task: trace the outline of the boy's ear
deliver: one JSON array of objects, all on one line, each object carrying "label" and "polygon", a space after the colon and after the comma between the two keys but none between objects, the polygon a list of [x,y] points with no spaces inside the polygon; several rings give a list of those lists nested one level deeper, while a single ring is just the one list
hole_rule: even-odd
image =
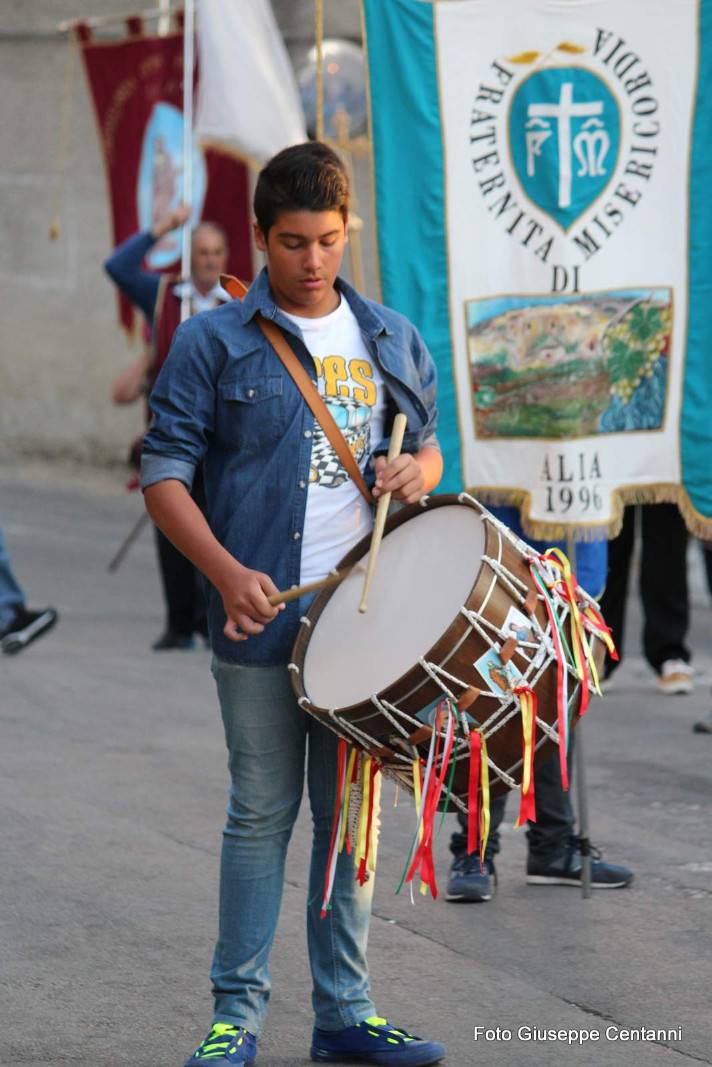
[{"label": "boy's ear", "polygon": [[263,233],[256,220],[253,223],[253,234],[256,246],[260,251],[265,252],[267,251],[267,243]]}]

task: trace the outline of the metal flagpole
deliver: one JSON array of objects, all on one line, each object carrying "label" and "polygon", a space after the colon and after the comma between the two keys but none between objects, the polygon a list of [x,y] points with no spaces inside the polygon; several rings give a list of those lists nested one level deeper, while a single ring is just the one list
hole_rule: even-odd
[{"label": "metal flagpole", "polygon": [[323,0],[315,0],[315,33],[316,67],[316,140],[324,141],[324,94],[323,71],[323,31],[324,27],[323,16]]},{"label": "metal flagpole", "polygon": [[[183,90],[183,203],[190,206],[192,199],[193,98],[194,40],[195,10],[195,0],[186,0],[184,10]],[[182,237],[181,280],[182,284],[181,309],[181,323],[190,316],[191,298],[190,276],[191,272],[191,222],[190,217],[183,226]]]},{"label": "metal flagpole", "polygon": [[[588,900],[591,896],[591,854],[589,832],[588,808],[582,730],[582,722],[579,718],[575,734],[575,772],[578,807],[579,835],[582,866],[582,897]],[[573,570],[576,571],[576,547],[573,535],[570,531],[566,539],[567,554]]]}]

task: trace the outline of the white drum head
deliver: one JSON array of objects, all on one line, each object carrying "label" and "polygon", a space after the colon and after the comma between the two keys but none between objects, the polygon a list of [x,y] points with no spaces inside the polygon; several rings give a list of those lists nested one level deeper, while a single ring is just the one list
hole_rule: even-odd
[{"label": "white drum head", "polygon": [[335,590],[321,614],[308,643],[303,668],[303,682],[307,697],[314,706],[329,709],[357,704],[388,687],[411,668],[442,637],[468,599],[479,573],[485,542],[485,526],[479,512],[469,505],[451,504],[426,510],[396,528],[383,539],[365,615],[357,612],[364,581],[364,569],[354,570]]}]

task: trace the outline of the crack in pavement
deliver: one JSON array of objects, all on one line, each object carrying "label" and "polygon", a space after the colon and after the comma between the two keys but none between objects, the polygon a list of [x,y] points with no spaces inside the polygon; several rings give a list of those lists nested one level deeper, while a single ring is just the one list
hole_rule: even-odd
[{"label": "crack in pavement", "polygon": [[[625,1025],[613,1016],[575,1000],[553,993],[555,997],[563,1003],[576,1008],[584,1013],[613,1024],[622,1029],[626,1029]],[[644,1043],[657,1046],[702,1064],[711,1064],[712,1060],[704,1058],[679,1047],[660,1040],[649,1040]]]}]

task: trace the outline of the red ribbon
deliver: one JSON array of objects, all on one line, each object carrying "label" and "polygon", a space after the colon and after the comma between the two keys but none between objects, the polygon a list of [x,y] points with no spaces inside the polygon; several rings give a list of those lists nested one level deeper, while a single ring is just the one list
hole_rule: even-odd
[{"label": "red ribbon", "polygon": [[320,915],[323,919],[327,913],[326,905],[333,852],[335,847],[339,820],[339,815],[342,804],[344,788],[344,775],[347,745],[345,740],[340,739],[338,744],[337,763],[337,783],[331,834],[326,866],[324,889],[323,904]]},{"label": "red ribbon", "polygon": [[420,866],[420,876],[424,884],[428,886],[434,899],[437,899],[438,891],[436,881],[433,853],[434,826],[438,803],[444,782],[454,742],[455,730],[450,731],[450,735],[442,757],[440,774],[437,770],[441,739],[440,732],[443,701],[438,707],[435,729],[436,733],[436,745],[423,813],[423,835],[405,880],[411,882]]},{"label": "red ribbon", "polygon": [[479,790],[481,755],[481,736],[478,730],[472,730],[469,737],[470,747],[469,777],[468,784],[468,836],[467,849],[469,855],[477,851],[480,825],[479,796]]}]

